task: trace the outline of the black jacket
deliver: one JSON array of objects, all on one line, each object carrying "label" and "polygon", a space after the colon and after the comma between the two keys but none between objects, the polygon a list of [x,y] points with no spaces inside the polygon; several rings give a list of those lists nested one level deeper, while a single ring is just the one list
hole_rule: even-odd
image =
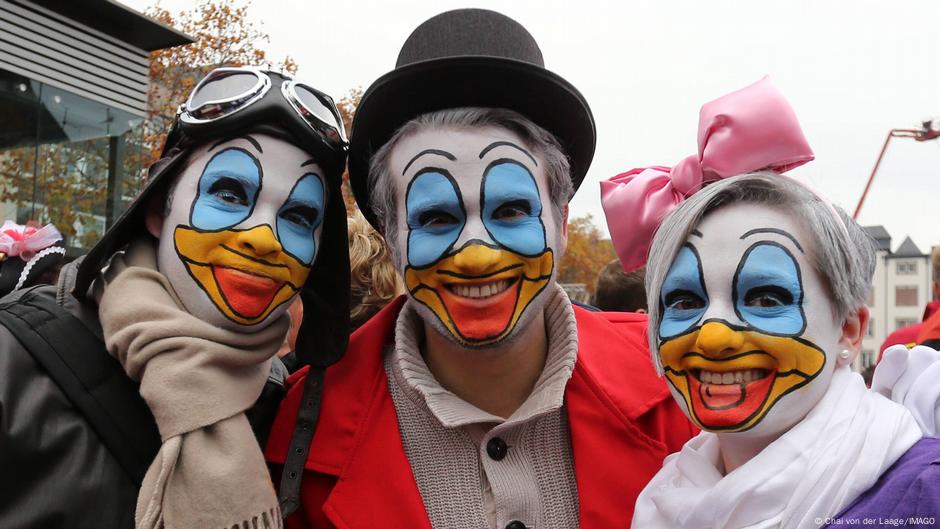
[{"label": "black jacket", "polygon": [[[133,527],[138,486],[104,445],[90,425],[63,392],[6,327],[0,327],[0,464],[0,529],[68,527],[72,528],[95,527],[108,528]],[[14,302],[26,292],[52,297],[100,338],[101,328],[97,318],[97,307],[80,303],[67,293],[76,268],[71,264],[63,268],[58,285],[37,287],[24,291],[16,291],[3,299],[2,303]]]},{"label": "black jacket", "polygon": [[[141,474],[136,475],[121,464],[86,417],[67,396],[63,390],[6,327],[0,324],[0,529],[87,528],[132,528]],[[0,301],[0,307],[34,295],[49,298],[77,318],[89,333],[99,339],[100,351],[82,351],[82,354],[105,355],[103,361],[111,361],[101,339],[101,328],[94,303],[89,301],[81,302],[70,294],[79,261],[63,267],[58,285],[36,287],[11,293]],[[283,371],[274,368],[269,382],[255,407],[246,412],[262,444],[283,392]],[[121,408],[136,410],[135,421],[148,427],[135,429],[136,438],[143,439],[141,452],[145,461],[151,461],[160,445],[159,436],[148,409],[130,383],[126,396],[127,401]]]}]

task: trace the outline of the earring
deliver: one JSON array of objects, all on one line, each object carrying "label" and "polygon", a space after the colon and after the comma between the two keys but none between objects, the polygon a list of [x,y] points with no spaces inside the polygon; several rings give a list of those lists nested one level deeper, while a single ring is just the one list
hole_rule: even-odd
[{"label": "earring", "polygon": [[846,349],[843,349],[839,354],[838,356],[842,359],[844,360],[848,359],[850,355],[850,351]]}]

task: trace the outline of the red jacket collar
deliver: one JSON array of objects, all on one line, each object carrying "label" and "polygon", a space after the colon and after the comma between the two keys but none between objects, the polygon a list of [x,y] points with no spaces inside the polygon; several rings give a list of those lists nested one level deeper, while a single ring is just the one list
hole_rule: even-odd
[{"label": "red jacket collar", "polygon": [[[623,499],[635,497],[667,456],[665,445],[643,433],[636,419],[669,396],[665,385],[652,369],[642,332],[635,331],[645,327],[645,316],[598,314],[575,308],[579,335],[579,355],[574,372],[565,390],[580,501],[582,527],[628,526],[632,509]],[[399,297],[353,334],[345,358],[327,370],[320,418],[305,468],[339,478],[323,510],[342,527],[430,527],[400,439],[396,412],[388,391],[382,353],[393,341],[395,322],[405,299]],[[289,390],[272,431],[266,453],[270,461],[283,464],[301,394],[303,370],[290,377]],[[630,323],[631,333],[626,333],[614,323]],[[373,519],[374,513],[389,513],[389,518]]]}]

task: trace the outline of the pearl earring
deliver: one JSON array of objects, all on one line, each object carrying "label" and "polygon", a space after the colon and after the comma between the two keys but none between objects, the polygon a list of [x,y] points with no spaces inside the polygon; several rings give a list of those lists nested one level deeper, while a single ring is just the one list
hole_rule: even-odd
[{"label": "pearl earring", "polygon": [[848,359],[850,355],[850,351],[846,349],[843,349],[838,355],[841,359],[846,360]]}]

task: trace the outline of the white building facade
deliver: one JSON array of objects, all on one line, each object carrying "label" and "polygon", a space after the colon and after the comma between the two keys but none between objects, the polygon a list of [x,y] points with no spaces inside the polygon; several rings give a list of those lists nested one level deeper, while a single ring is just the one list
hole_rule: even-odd
[{"label": "white building facade", "polygon": [[891,251],[891,237],[883,226],[871,226],[863,228],[875,241],[877,249],[877,263],[873,281],[873,289],[868,301],[871,318],[868,334],[863,341],[862,350],[856,361],[856,370],[863,370],[877,361],[879,350],[885,339],[897,329],[920,322],[926,305],[932,297],[930,255],[921,251],[910,238],[906,237],[896,250]]}]

